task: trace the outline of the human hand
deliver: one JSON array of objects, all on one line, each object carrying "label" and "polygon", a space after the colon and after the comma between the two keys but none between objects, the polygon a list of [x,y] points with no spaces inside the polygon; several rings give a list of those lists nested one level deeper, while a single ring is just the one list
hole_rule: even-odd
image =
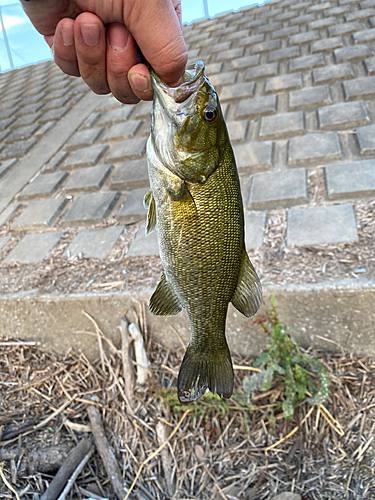
[{"label": "human hand", "polygon": [[23,8],[38,31],[43,35],[53,51],[55,63],[66,73],[75,76],[80,76],[96,94],[106,94],[111,92],[120,101],[127,104],[135,103],[141,100],[152,100],[153,94],[148,66],[140,61],[137,45],[145,58],[164,81],[171,86],[178,86],[181,82],[187,60],[186,46],[182,34],[180,0],[31,0],[22,2]]}]

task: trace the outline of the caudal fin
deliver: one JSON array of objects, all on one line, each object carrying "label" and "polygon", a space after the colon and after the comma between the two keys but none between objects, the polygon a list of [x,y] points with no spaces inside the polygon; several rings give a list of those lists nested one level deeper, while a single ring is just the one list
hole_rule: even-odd
[{"label": "caudal fin", "polygon": [[212,354],[198,351],[191,346],[188,346],[179,373],[177,383],[178,399],[182,402],[188,403],[199,399],[205,392],[207,388],[213,393],[216,393],[225,398],[230,398],[233,391],[233,368],[229,350],[226,344],[220,351],[216,351]]}]

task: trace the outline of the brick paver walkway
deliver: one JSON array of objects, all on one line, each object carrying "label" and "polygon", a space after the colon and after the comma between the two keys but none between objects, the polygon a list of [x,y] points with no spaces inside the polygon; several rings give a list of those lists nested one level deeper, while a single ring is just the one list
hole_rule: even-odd
[{"label": "brick paver walkway", "polygon": [[[191,63],[202,58],[206,64],[206,72],[219,94],[237,160],[246,211],[246,241],[248,248],[261,248],[264,230],[269,210],[286,211],[287,228],[286,245],[300,246],[357,241],[357,230],[353,207],[356,200],[375,198],[375,2],[346,0],[318,2],[314,1],[281,0],[196,22],[184,27]],[[129,255],[158,255],[155,233],[145,240],[143,223],[146,213],[141,201],[148,184],[145,150],[149,132],[151,103],[123,106],[110,96],[99,97],[91,93],[81,80],[64,75],[51,61],[0,75],[0,259],[4,262],[36,262],[48,257],[67,228],[77,233],[61,257],[68,258],[79,256],[106,259],[127,224],[141,223],[140,228],[130,245]],[[323,171],[325,197],[317,202],[309,198],[308,181],[310,169]],[[15,248],[11,241],[20,230],[25,233]],[[113,227],[101,227],[108,216]]]}]

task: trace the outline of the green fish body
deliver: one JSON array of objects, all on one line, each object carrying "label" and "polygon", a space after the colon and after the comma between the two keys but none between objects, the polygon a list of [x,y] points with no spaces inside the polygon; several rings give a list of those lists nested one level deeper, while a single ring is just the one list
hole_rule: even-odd
[{"label": "green fish body", "polygon": [[229,301],[246,317],[255,314],[261,302],[261,288],[259,279],[247,255],[244,243],[244,215],[239,181],[234,157],[216,92],[205,76],[203,63],[199,61],[185,75],[185,83],[177,88],[169,88],[152,72],[154,99],[151,132],[147,147],[148,165],[151,189],[145,197],[145,204],[148,208],[147,234],[157,228],[160,254],[164,270],[160,281],[150,300],[150,309],[153,314],[164,316],[176,315],[186,308],[191,324],[191,338],[179,372],[177,385],[179,401],[189,402],[200,398],[207,389],[229,399],[233,390],[233,369],[225,334],[226,315]]}]

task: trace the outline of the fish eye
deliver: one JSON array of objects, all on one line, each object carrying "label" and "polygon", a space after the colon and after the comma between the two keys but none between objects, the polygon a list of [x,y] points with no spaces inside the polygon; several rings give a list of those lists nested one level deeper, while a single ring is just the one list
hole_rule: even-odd
[{"label": "fish eye", "polygon": [[213,123],[216,121],[217,115],[215,108],[211,107],[213,106],[208,106],[203,110],[203,114],[204,120],[208,122],[209,123]]}]

